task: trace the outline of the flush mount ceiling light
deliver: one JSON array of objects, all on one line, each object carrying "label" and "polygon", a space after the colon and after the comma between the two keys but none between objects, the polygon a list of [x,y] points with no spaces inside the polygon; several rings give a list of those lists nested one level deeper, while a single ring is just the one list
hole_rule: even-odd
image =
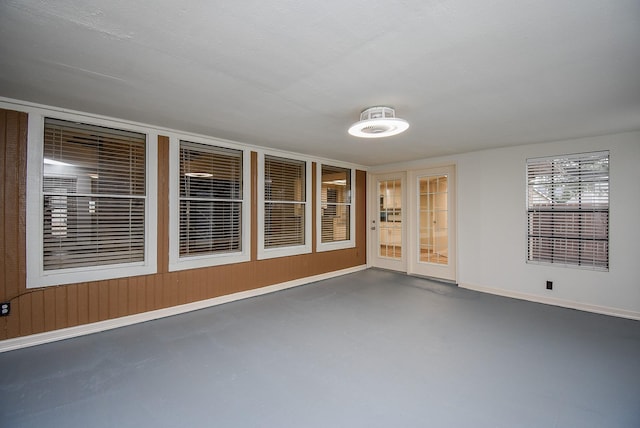
[{"label": "flush mount ceiling light", "polygon": [[391,136],[399,134],[403,132],[409,128],[409,124],[406,120],[395,117],[395,110],[390,107],[379,106],[367,108],[360,114],[360,120],[352,125],[347,132],[354,136],[364,138],[379,138]]},{"label": "flush mount ceiling light", "polygon": [[213,174],[205,172],[188,172],[184,174],[185,176],[195,178],[209,178],[213,177]]},{"label": "flush mount ceiling light", "polygon": [[64,162],[48,158],[44,158],[43,163],[48,165],[63,166],[74,166],[74,165]]},{"label": "flush mount ceiling light", "polygon": [[328,181],[323,181],[323,184],[330,184],[342,186],[346,186],[347,182],[347,180],[345,179],[338,179],[334,180]]}]

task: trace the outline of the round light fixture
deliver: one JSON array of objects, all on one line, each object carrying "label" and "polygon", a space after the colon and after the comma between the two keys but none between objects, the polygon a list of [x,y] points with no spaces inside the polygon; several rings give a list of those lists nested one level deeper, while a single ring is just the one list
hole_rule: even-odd
[{"label": "round light fixture", "polygon": [[379,138],[391,136],[399,134],[403,132],[409,128],[409,124],[406,120],[395,117],[395,110],[390,107],[379,106],[365,109],[360,116],[360,120],[352,125],[348,131],[351,135],[362,138]]}]

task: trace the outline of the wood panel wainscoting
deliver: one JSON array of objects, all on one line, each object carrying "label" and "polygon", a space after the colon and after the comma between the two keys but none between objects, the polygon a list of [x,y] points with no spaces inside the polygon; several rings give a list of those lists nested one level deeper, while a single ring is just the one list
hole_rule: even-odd
[{"label": "wood panel wainscoting", "polygon": [[[315,252],[315,209],[312,218],[313,251],[309,254],[257,261],[257,153],[252,151],[251,162],[252,185],[251,194],[251,261],[227,265],[169,272],[169,137],[158,137],[158,223],[157,274],[32,289],[26,289],[26,235],[27,141],[28,113],[0,109],[0,163],[1,169],[0,198],[2,205],[0,212],[0,302],[11,301],[11,315],[0,318],[0,340],[15,338],[113,319],[200,301],[304,278],[366,265],[366,171],[356,170],[356,244],[354,248],[322,252]],[[316,175],[312,174],[313,180],[312,205],[316,205],[315,184]],[[318,166],[312,163],[313,171]]]}]

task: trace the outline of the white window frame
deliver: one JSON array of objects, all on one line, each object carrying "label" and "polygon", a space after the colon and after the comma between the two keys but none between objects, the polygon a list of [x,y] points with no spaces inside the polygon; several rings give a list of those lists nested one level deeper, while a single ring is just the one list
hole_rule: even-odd
[{"label": "white window frame", "polygon": [[[355,169],[350,166],[346,166],[339,163],[330,163],[318,163],[316,169],[316,251],[320,252],[351,248],[355,248],[355,235],[356,231],[355,227],[356,211],[356,187],[355,182],[356,176]],[[350,203],[343,205],[349,205],[350,215],[350,228],[349,239],[345,240],[326,243],[322,243],[322,202],[321,198],[322,194],[322,165],[350,169],[351,180],[350,199]]]},{"label": "white window frame", "polygon": [[[125,122],[121,122],[87,115],[82,115],[39,108],[28,108],[27,162],[26,229],[26,253],[27,258],[26,277],[26,288],[33,288],[111,279],[151,274],[157,272],[157,132],[150,129]],[[43,248],[43,226],[44,217],[43,200],[44,123],[45,118],[57,119],[142,133],[146,135],[146,185],[145,208],[145,240],[144,261],[139,262],[50,270],[44,271]]]},{"label": "white window frame", "polygon": [[[526,162],[526,178],[527,188],[526,192],[527,224],[527,247],[526,262],[529,264],[581,269],[608,272],[610,264],[610,232],[609,234],[611,216],[610,215],[610,153],[607,149],[603,151],[586,152],[544,157],[529,158]],[[606,182],[607,190],[607,202],[606,211],[602,208],[595,209],[567,209],[560,205],[558,209],[559,212],[585,213],[596,212],[606,212],[607,216],[607,245],[609,248],[607,255],[606,266],[601,266],[592,263],[588,263],[589,259],[580,257],[579,262],[566,262],[566,257],[563,262],[562,253],[550,261],[537,258],[531,258],[531,253],[533,248],[532,239],[541,236],[531,233],[530,216],[536,213],[548,214],[554,212],[553,208],[539,209],[535,209],[536,205],[530,204],[530,190],[534,185],[529,184],[529,166],[551,161],[552,162],[561,159],[582,161],[590,156],[602,158],[607,157],[609,164],[608,177]],[[580,243],[583,242],[583,238],[571,238]],[[583,187],[579,185],[580,195],[583,195]],[[563,235],[558,235],[557,239],[563,239]],[[602,185],[604,182],[593,182]],[[569,239],[565,234],[564,239]],[[582,225],[580,229],[582,232]],[[586,238],[584,240],[588,242]]]},{"label": "white window frame", "polygon": [[[312,249],[312,182],[311,170],[312,162],[307,158],[285,153],[266,151],[260,151],[258,154],[258,198],[257,215],[258,259],[266,259],[304,254],[311,253]],[[265,248],[265,240],[264,229],[265,223],[264,218],[265,212],[264,208],[265,202],[265,155],[275,156],[287,159],[297,160],[305,162],[305,193],[306,197],[305,206],[305,243],[302,245],[274,248]]]},{"label": "white window frame", "polygon": [[[169,271],[174,271],[244,262],[250,261],[251,249],[251,156],[250,150],[224,141],[194,136],[169,133],[170,144],[169,151],[169,204],[170,208],[169,221]],[[197,255],[185,257],[180,257],[180,146],[180,140],[242,151],[243,155],[243,185],[242,190],[243,194],[242,205],[242,251],[236,252],[215,254]]]}]

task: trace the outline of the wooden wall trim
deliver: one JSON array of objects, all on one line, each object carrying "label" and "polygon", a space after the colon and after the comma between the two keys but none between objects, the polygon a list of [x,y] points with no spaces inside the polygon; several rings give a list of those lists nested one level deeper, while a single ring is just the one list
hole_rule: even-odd
[{"label": "wooden wall trim", "polygon": [[311,174],[312,180],[312,193],[311,197],[312,209],[312,214],[311,218],[312,226],[312,253],[317,253],[317,223],[316,225],[317,217],[317,201],[318,201],[316,192],[317,180],[316,174],[317,172],[317,162],[311,162],[312,168]]},{"label": "wooden wall trim", "polygon": [[250,259],[253,261],[257,260],[258,248],[257,218],[258,214],[258,153],[251,151],[251,204],[250,202],[251,209],[251,223],[250,227],[251,231],[251,248]]},{"label": "wooden wall trim", "polygon": [[26,157],[27,150],[26,143],[28,117],[26,113],[0,109],[0,176],[2,180],[0,184],[0,199],[2,206],[0,213],[0,301],[11,301],[12,307],[10,316],[0,318],[0,340],[10,337],[15,337],[25,331],[31,331],[31,319],[24,314],[20,315],[20,302],[14,299],[26,291]]},{"label": "wooden wall trim", "polygon": [[169,163],[169,138],[165,136],[158,136],[158,162],[157,211],[157,243],[158,247],[157,256],[157,265],[158,273],[164,273],[168,272],[169,256]]}]

